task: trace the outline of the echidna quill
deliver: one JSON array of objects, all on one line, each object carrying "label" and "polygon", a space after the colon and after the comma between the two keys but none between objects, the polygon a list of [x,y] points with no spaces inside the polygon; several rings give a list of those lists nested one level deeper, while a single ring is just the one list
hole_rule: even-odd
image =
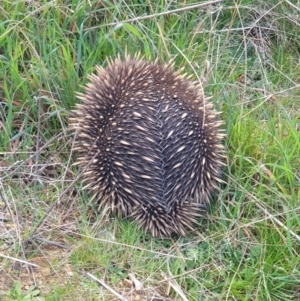
[{"label": "echidna quill", "polygon": [[201,87],[173,70],[172,64],[163,65],[141,59],[138,54],[133,57],[126,55],[124,62],[119,56],[105,68],[96,67],[97,73],[89,77],[90,82],[86,85],[84,93],[78,95],[81,102],[74,111],[72,122],[77,131],[76,147],[79,152],[78,162],[83,168],[84,180],[101,207],[107,206],[111,212],[119,216],[132,219],[142,228],[156,237],[169,237],[173,232],[184,236],[187,229],[192,229],[199,217],[203,216],[213,191],[217,189],[221,174],[222,159],[224,150],[221,142],[224,135],[219,127],[223,123],[217,120],[217,113],[204,97]]}]

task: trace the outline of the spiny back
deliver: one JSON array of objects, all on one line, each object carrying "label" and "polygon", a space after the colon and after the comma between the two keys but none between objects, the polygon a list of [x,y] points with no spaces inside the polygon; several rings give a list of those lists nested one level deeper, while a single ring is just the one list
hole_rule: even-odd
[{"label": "spiny back", "polygon": [[216,113],[211,105],[205,101],[201,88],[183,76],[173,71],[172,65],[161,65],[156,62],[150,62],[126,55],[125,62],[119,58],[110,62],[106,69],[97,66],[97,73],[89,77],[90,81],[85,88],[85,93],[78,95],[82,102],[78,105],[74,115],[73,121],[78,133],[76,144],[80,154],[79,163],[84,167],[84,179],[101,206],[109,206],[112,212],[124,217],[129,217],[138,222],[140,226],[153,235],[163,237],[168,236],[173,232],[184,235],[186,228],[191,228],[204,211],[212,192],[217,188],[217,183],[220,179],[221,158],[223,153],[221,142],[223,135],[219,129],[221,122],[216,121]]}]

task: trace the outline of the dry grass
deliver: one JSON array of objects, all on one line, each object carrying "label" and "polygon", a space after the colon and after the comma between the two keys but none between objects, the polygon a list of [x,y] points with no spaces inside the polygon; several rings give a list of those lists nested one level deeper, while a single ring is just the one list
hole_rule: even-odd
[{"label": "dry grass", "polygon": [[[277,5],[261,1],[211,4],[195,8],[191,1],[161,1],[158,5],[151,1],[114,2],[84,1],[17,1],[3,1],[0,10],[0,101],[0,300],[119,300],[153,300],[300,300],[300,267],[299,263],[300,243],[300,145],[299,124],[300,102],[299,7],[290,1],[278,1]],[[175,64],[206,83],[205,92],[213,97],[213,102],[222,113],[228,138],[224,141],[228,154],[228,163],[224,173],[226,183],[212,204],[207,219],[199,221],[198,231],[186,237],[175,237],[171,240],[160,240],[152,238],[127,221],[120,221],[105,214],[93,215],[87,204],[91,201],[80,181],[80,172],[73,164],[76,160],[76,154],[73,150],[73,134],[67,130],[69,111],[76,101],[74,92],[79,91],[96,64],[106,64],[106,57],[124,53],[125,47],[130,54],[140,50],[149,60],[158,57],[161,62],[175,58]]]}]

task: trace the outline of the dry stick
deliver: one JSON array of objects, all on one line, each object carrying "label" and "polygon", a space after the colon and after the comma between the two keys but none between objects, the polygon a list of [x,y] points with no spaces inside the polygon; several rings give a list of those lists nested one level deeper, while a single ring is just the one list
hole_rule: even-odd
[{"label": "dry stick", "polygon": [[176,293],[177,291],[177,294],[181,297],[183,301],[189,301],[184,294],[182,290],[178,284],[176,283],[178,282],[173,281],[175,282],[174,284],[171,280],[169,283],[172,288],[173,288]]},{"label": "dry stick", "polygon": [[[67,173],[69,169],[70,164],[71,166],[72,151],[70,155],[67,162],[67,166],[66,170],[64,174],[64,178],[66,178]],[[72,210],[74,202],[76,201],[75,197],[73,201],[69,206],[69,208],[66,214],[65,213],[65,217],[68,216],[69,216],[69,212]],[[71,150],[73,150],[75,148],[75,144],[76,136],[77,132],[76,132],[73,140],[72,141],[72,145]],[[64,182],[63,185],[64,187]]]},{"label": "dry stick", "polygon": [[[193,5],[180,8],[172,10],[154,14],[143,16],[138,17],[122,21],[115,22],[111,23],[105,24],[105,26],[112,26],[125,23],[132,23],[132,22],[144,20],[167,15],[181,12],[198,8],[202,7],[219,3],[225,1],[223,0],[213,0],[215,1],[210,1]],[[96,27],[92,27],[85,30],[83,31],[89,31],[98,28],[102,26],[94,26]]]},{"label": "dry stick", "polygon": [[287,3],[292,7],[300,12],[300,11],[299,7],[298,7],[289,1],[287,0],[284,1]]},{"label": "dry stick", "polygon": [[[288,232],[290,233],[290,235],[294,237],[300,242],[300,236],[295,233],[286,226],[279,220],[270,213],[264,207],[257,203],[254,204],[267,215],[270,219],[283,228]],[[256,202],[258,199],[256,197],[249,193],[248,197],[251,197],[255,199]],[[246,194],[248,194],[247,192]]]},{"label": "dry stick", "polygon": [[38,265],[31,263],[27,261],[22,260],[17,258],[12,257],[1,254],[0,253],[0,257],[7,258],[5,259],[10,259],[21,263],[25,263],[24,264],[36,267],[40,267]]},{"label": "dry stick", "polygon": [[[34,183],[34,192],[33,196],[34,201],[34,205],[37,206],[37,192],[39,173],[38,174],[39,168],[39,162],[40,154],[38,150],[39,150],[41,126],[41,89],[38,89],[38,95],[35,99],[37,103],[38,108],[37,127],[37,131],[35,136],[36,140],[36,144],[35,146],[36,150],[35,163],[35,173],[33,178],[34,180],[33,185]],[[33,210],[33,215],[32,219],[34,223],[35,222],[37,214],[37,210]],[[41,38],[37,40],[41,41]],[[41,78],[41,72],[40,74],[40,80]]]},{"label": "dry stick", "polygon": [[[20,222],[20,218],[18,210],[17,210],[15,202],[13,202],[15,211],[16,211],[17,218],[15,219],[10,207],[7,201],[2,192],[3,188],[1,180],[0,183],[0,197],[3,201],[10,215],[12,221],[15,223],[16,220],[17,229],[16,227],[17,236],[19,239],[19,241],[21,236],[20,233],[20,227],[21,229]],[[28,263],[30,265],[32,265],[38,267],[37,265],[31,264],[29,262],[18,259],[9,256],[1,255],[0,253],[0,256],[24,263]],[[28,266],[26,264],[26,268],[28,272],[30,271],[28,268]],[[25,258],[24,251],[23,253],[23,254]],[[23,248],[22,246],[22,250],[23,252]]]},{"label": "dry stick", "polygon": [[[57,199],[51,206],[45,214],[42,219],[35,228],[31,234],[31,238],[34,238],[34,235],[36,232],[43,224],[48,217],[50,213],[62,197],[63,196],[74,186],[77,181],[82,175],[85,171],[89,164],[87,164],[83,170],[79,174],[66,190],[65,190],[59,195]],[[96,155],[90,160],[92,161]],[[31,240],[30,239],[30,238],[26,240],[27,241]]]},{"label": "dry stick", "polygon": [[[291,236],[292,236],[298,240],[300,243],[300,236],[295,233],[286,226],[278,219],[268,212],[268,210],[261,205],[259,203],[259,199],[252,194],[246,191],[241,185],[237,183],[237,184],[242,190],[249,199],[255,201],[255,205],[262,211],[274,222],[281,227],[285,229],[285,231],[289,232]],[[232,180],[234,179],[230,177],[231,181]]]},{"label": "dry stick", "polygon": [[[33,231],[31,235],[31,237],[26,240],[25,239],[25,243],[29,241],[30,239],[34,238],[34,235],[36,232],[41,226],[45,221],[48,216],[62,196],[68,192],[74,185],[76,181],[80,178],[84,170],[78,175],[78,176],[65,191],[62,192],[57,199],[49,209],[46,213],[42,219],[38,224]],[[36,157],[37,153],[39,153],[47,147],[48,147],[53,140],[57,139],[56,135],[55,137],[53,137],[36,152],[25,160],[19,165],[9,174],[6,175],[7,177],[21,168],[21,166],[25,165],[26,163],[27,162]],[[1,189],[0,191],[0,197],[4,202],[6,206],[10,210],[8,205],[3,195]],[[37,240],[41,240],[39,236]],[[5,180],[5,177],[1,178]]]},{"label": "dry stick", "polygon": [[[57,204],[66,193],[72,188],[80,177],[81,177],[82,173],[80,173],[70,185],[70,186],[59,195],[57,199],[51,206],[47,211],[40,222],[38,224],[35,228],[31,234],[31,238],[34,238],[34,236],[36,232],[43,224],[48,217],[50,213]],[[26,240],[30,240],[30,238]]]},{"label": "dry stick", "polygon": [[104,282],[105,281],[100,280],[91,274],[87,272],[86,275],[100,284],[110,292],[118,298],[123,301],[129,301],[121,295],[115,291]]},{"label": "dry stick", "polygon": [[[22,162],[11,171],[13,172],[8,173],[0,179],[4,180],[8,177],[15,173],[17,171],[23,166],[31,160],[35,158],[37,153],[39,153],[43,151],[46,148],[55,140],[57,140],[57,136],[53,136],[55,137],[50,138],[41,148],[33,154],[23,161],[15,162],[17,163]],[[15,166],[11,165],[10,168],[11,169]]]},{"label": "dry stick", "polygon": [[72,249],[68,247],[63,245],[56,242],[45,239],[38,236],[36,236],[35,239],[39,241],[44,242],[44,243],[52,245],[62,249],[70,250]]},{"label": "dry stick", "polygon": [[[135,246],[126,244],[124,243],[120,243],[118,242],[105,239],[97,238],[86,235],[81,234],[80,237],[91,238],[97,241],[105,243],[109,243],[113,245],[125,247],[135,250],[144,251],[151,254],[158,255],[164,257],[168,256],[168,258],[171,258],[188,260],[190,259],[187,257],[185,257],[168,254],[161,252],[151,250],[140,247]],[[74,233],[72,232],[71,232],[69,233]],[[76,233],[74,234],[79,234],[77,233]]]},{"label": "dry stick", "polygon": [[209,265],[202,265],[204,266],[200,266],[194,269],[187,271],[175,276],[167,277],[165,274],[164,277],[165,279],[164,280],[160,280],[158,283],[160,284],[165,282],[169,282],[176,279],[181,277],[195,272],[199,270],[209,269]]},{"label": "dry stick", "polygon": [[[184,301],[189,301],[186,297],[180,286],[178,284],[176,280],[175,279],[171,280],[167,280],[172,278],[168,278],[167,275],[165,275],[162,271],[162,274],[165,279],[165,281],[169,281],[168,282],[168,283],[174,290],[182,299]],[[168,271],[171,276],[173,276],[169,269],[169,266],[168,268],[169,271]]]},{"label": "dry stick", "polygon": [[13,221],[13,216],[7,201],[2,192],[3,186],[2,187],[2,182],[0,182],[0,197],[5,205],[5,206],[3,210],[3,213],[6,208],[7,208],[12,219]]}]

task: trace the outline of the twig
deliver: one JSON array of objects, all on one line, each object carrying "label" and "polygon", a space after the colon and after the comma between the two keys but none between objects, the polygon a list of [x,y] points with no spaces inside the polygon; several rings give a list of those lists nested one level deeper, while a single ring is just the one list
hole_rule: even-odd
[{"label": "twig", "polygon": [[[204,3],[200,3],[193,5],[188,6],[172,10],[154,14],[143,16],[138,17],[121,21],[105,24],[105,26],[112,26],[125,23],[132,23],[132,22],[144,20],[167,15],[181,12],[198,8],[202,7],[219,3],[225,1],[223,0],[212,0],[214,1],[209,1]],[[83,31],[88,31],[96,29],[103,26],[99,25],[101,26],[97,26],[89,28]]]},{"label": "twig", "polygon": [[45,239],[38,236],[37,236],[33,238],[35,238],[35,239],[48,244],[55,246],[62,249],[70,250],[72,249],[68,247],[63,245],[56,242]]},{"label": "twig", "polygon": [[86,275],[93,280],[99,283],[100,284],[115,296],[121,300],[124,301],[129,301],[121,295],[115,291],[104,282],[105,281],[100,280],[91,274],[87,272]]},{"label": "twig", "polygon": [[[38,112],[37,121],[37,130],[35,138],[36,138],[36,146],[35,144],[36,151],[36,155],[34,159],[35,163],[34,169],[35,168],[33,187],[34,188],[33,195],[34,204],[36,207],[37,201],[37,192],[39,179],[39,172],[38,174],[39,168],[39,161],[40,155],[39,151],[40,145],[41,117],[41,89],[38,89],[38,95],[35,99],[35,102],[37,102],[37,108]],[[36,222],[37,212],[37,210],[33,210],[33,215],[32,219],[34,223]],[[40,72],[40,79],[42,82],[42,76]],[[38,39],[39,42],[42,39]],[[38,61],[41,62],[41,61],[42,60]]]},{"label": "twig", "polygon": [[[16,164],[21,163],[15,167],[15,166],[13,164],[7,169],[7,173],[0,179],[4,181],[4,180],[17,172],[22,166],[26,166],[27,163],[32,160],[36,157],[36,153],[40,153],[45,149],[54,141],[58,139],[57,136],[53,136],[44,144],[40,147],[38,151],[34,152],[34,153],[24,160],[15,162]],[[13,169],[12,172],[8,173],[9,169]],[[4,152],[0,152],[0,154],[4,154]],[[14,167],[16,168],[14,170],[13,167]],[[6,154],[8,154],[7,151]]]},{"label": "twig", "polygon": [[255,205],[262,211],[275,223],[281,227],[285,229],[285,231],[289,232],[291,236],[292,236],[298,240],[300,243],[300,236],[295,233],[290,229],[286,226],[278,219],[270,213],[269,214],[268,210],[261,205],[259,203],[259,199],[257,198],[252,194],[246,191],[242,186],[237,183],[240,188],[242,189],[245,194],[250,200],[254,200]]},{"label": "twig", "polygon": [[[151,254],[155,254],[156,255],[165,257],[166,255],[166,253],[155,251],[149,249],[141,248],[143,247],[138,247],[133,245],[129,245],[124,243],[120,243],[112,240],[104,239],[92,237],[88,235],[81,234],[80,237],[92,238],[97,241],[105,243],[109,243],[114,245],[119,246],[130,248],[133,250],[137,250],[147,252]],[[171,258],[188,260],[190,259],[187,257],[178,256],[170,254],[168,254],[168,258]],[[76,234],[78,234],[77,232]]]},{"label": "twig", "polygon": [[56,200],[50,207],[41,220],[37,225],[33,231],[32,230],[31,237],[26,240],[28,241],[32,238],[33,238],[36,232],[43,224],[50,214],[50,213],[53,209],[66,193],[70,191],[73,186],[74,186],[76,182],[81,176],[87,167],[88,166],[86,166],[73,181],[68,188],[63,191],[57,198]]},{"label": "twig", "polygon": [[287,0],[284,1],[290,5],[290,6],[299,11],[300,11],[299,7],[298,7],[289,1]]},{"label": "twig", "polygon": [[[300,243],[300,236],[295,233],[286,226],[278,219],[275,217],[270,213],[262,206],[256,202],[255,201],[255,205],[261,210],[273,221],[278,225],[285,229],[285,231],[289,232],[291,236],[295,237]],[[250,194],[250,196],[255,198],[254,196]]]},{"label": "twig", "polygon": [[70,184],[70,186],[59,195],[57,199],[50,207],[44,215],[40,222],[37,225],[32,232],[31,235],[26,241],[30,241],[33,237],[34,238],[37,231],[44,223],[47,219],[49,217],[50,213],[57,204],[66,193],[70,191],[70,190],[74,185],[75,184],[77,179],[79,179],[80,175]]},{"label": "twig", "polygon": [[1,254],[0,253],[0,257],[1,257],[12,260],[23,263],[27,265],[33,266],[35,267],[39,267],[38,265],[31,263],[27,261],[22,260],[17,258],[12,257]]},{"label": "twig", "polygon": [[[169,284],[180,297],[181,297],[183,301],[189,301],[186,297],[184,293],[174,278],[173,278],[173,280],[168,281]],[[170,279],[172,279],[172,278],[169,277],[169,278],[163,273],[162,274],[165,279],[165,280]],[[173,276],[168,267],[168,271],[171,277],[173,277]]]},{"label": "twig", "polygon": [[158,283],[160,284],[165,282],[169,282],[176,279],[176,278],[180,278],[181,277],[195,272],[201,270],[207,269],[208,267],[208,265],[204,265],[203,267],[202,265],[194,269],[187,271],[175,276],[168,277],[164,275],[165,279],[164,280],[160,280]]}]

